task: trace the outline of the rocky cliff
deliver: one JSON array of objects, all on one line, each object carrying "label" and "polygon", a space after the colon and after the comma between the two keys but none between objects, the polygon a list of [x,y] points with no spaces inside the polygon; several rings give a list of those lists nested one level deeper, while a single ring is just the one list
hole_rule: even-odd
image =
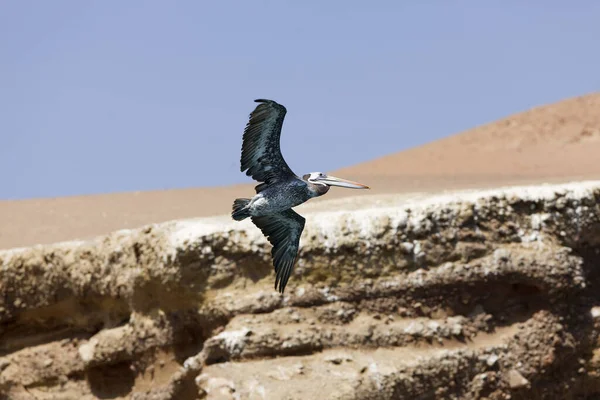
[{"label": "rocky cliff", "polygon": [[307,220],[299,261],[284,296],[275,292],[269,245],[249,220],[238,224],[225,218],[180,221],[117,232],[90,242],[72,242],[0,252],[0,393],[11,399],[81,399],[104,398],[160,399],[543,399],[593,398],[600,395],[600,270],[600,181],[562,185],[508,188],[482,192],[466,192],[408,200],[364,201],[360,209],[305,213]]}]

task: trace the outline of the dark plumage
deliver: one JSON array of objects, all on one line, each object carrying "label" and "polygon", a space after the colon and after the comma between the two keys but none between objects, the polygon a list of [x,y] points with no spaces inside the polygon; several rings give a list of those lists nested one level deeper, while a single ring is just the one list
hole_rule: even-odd
[{"label": "dark plumage", "polygon": [[275,267],[276,274],[275,289],[280,281],[280,291],[283,292],[296,261],[299,247],[300,236],[304,228],[305,223],[305,219],[290,208],[281,212],[268,215],[251,217],[252,222],[259,228],[273,246],[271,253]]},{"label": "dark plumage", "polygon": [[283,293],[298,256],[299,242],[306,220],[290,208],[303,203],[311,198],[320,196],[328,192],[330,186],[337,186],[360,189],[367,189],[365,185],[315,172],[299,177],[288,166],[281,153],[280,146],[280,137],[284,118],[287,112],[285,107],[271,100],[258,99],[254,101],[260,103],[250,115],[249,120],[244,131],[241,158],[241,171],[261,183],[255,187],[256,194],[252,199],[242,198],[235,200],[232,207],[232,219],[240,221],[249,217],[267,238],[273,247],[271,252],[276,273],[275,288]]},{"label": "dark plumage", "polygon": [[241,172],[246,170],[246,175],[251,176],[254,180],[265,183],[257,186],[257,192],[271,184],[285,179],[294,178],[294,174],[283,158],[280,148],[280,136],[284,118],[287,112],[285,107],[273,101],[260,99],[254,101],[260,103],[252,113],[244,131],[241,159]]}]

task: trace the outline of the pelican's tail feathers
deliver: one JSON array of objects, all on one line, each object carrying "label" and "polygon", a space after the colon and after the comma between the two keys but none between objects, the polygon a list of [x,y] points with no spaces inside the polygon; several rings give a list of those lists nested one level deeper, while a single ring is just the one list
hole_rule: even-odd
[{"label": "pelican's tail feathers", "polygon": [[239,198],[234,201],[232,208],[232,218],[237,221],[245,220],[243,219],[250,217],[250,212],[247,207],[250,202],[250,199],[244,198]]}]

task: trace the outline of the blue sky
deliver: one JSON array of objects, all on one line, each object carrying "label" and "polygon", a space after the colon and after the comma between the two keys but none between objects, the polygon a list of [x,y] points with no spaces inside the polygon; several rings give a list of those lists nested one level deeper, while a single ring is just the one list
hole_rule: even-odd
[{"label": "blue sky", "polygon": [[345,1],[141,1],[17,0],[0,2],[0,199],[11,199],[221,185],[251,181],[239,171],[241,135],[255,98],[272,98],[289,108],[281,141],[284,155],[296,173],[334,170],[418,145],[536,106],[600,89],[600,23],[600,2],[592,1]]}]

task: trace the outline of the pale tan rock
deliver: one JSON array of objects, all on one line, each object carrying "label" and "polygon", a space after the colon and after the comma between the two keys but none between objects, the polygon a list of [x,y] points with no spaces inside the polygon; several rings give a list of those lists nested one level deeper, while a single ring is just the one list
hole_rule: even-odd
[{"label": "pale tan rock", "polygon": [[526,386],[529,385],[529,381],[518,371],[516,369],[512,369],[508,371],[507,376],[508,381],[510,388],[514,389],[518,389]]},{"label": "pale tan rock", "polygon": [[274,291],[270,249],[262,235],[249,223],[236,223],[220,218],[174,222],[118,232],[95,240],[0,252],[0,390],[15,399],[33,392],[37,398],[98,398],[166,399],[211,398],[352,399],[443,398],[562,398],[600,387],[598,287],[600,283],[600,182],[591,182],[426,196],[408,203],[373,200],[372,207],[323,213],[308,213],[299,261],[283,297]]}]

